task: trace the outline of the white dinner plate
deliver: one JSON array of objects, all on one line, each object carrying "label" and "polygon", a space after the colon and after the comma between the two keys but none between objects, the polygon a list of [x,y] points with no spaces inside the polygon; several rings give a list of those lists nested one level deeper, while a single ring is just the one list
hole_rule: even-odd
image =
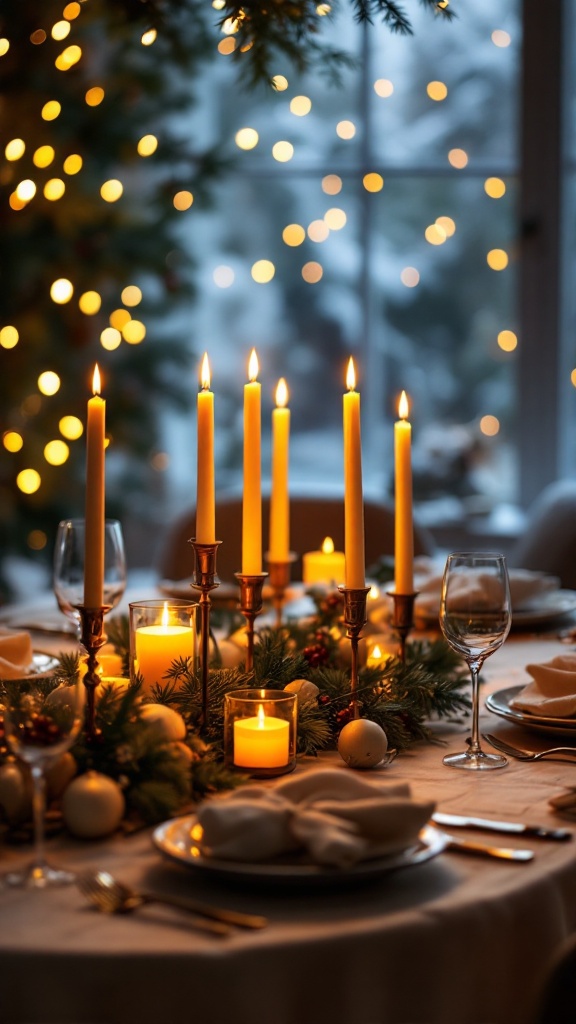
[{"label": "white dinner plate", "polygon": [[327,882],[345,882],[380,876],[399,869],[424,863],[441,853],[447,846],[448,836],[429,825],[422,829],[417,842],[401,852],[362,862],[350,868],[342,869],[313,864],[295,855],[267,863],[240,862],[214,859],[203,855],[191,836],[191,831],[197,820],[195,814],[167,821],[156,828],[153,834],[153,840],[158,849],[171,858],[196,870],[202,871],[221,880],[240,881],[250,880],[259,883],[268,884],[278,882],[292,883]]},{"label": "white dinner plate", "polygon": [[27,675],[37,676],[41,675],[45,675],[53,671],[58,666],[59,662],[58,658],[48,654],[39,652],[35,652],[33,655],[33,668]]},{"label": "white dinner plate", "polygon": [[516,685],[489,695],[486,699],[486,705],[487,709],[510,722],[517,724],[534,731],[561,736],[568,736],[576,742],[576,718],[561,718],[546,716],[542,716],[527,712],[511,707],[511,703],[525,687]]},{"label": "white dinner plate", "polygon": [[[522,629],[544,626],[576,611],[576,591],[570,590],[558,590],[545,593],[534,599],[532,606],[519,609],[512,609],[512,629]],[[438,625],[439,606],[435,610],[420,604],[416,600],[414,614],[416,623],[427,626]]]}]

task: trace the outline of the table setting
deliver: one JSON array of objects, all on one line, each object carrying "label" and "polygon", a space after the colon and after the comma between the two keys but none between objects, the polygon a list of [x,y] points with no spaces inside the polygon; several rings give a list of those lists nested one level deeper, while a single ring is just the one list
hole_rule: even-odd
[{"label": "table setting", "polygon": [[[96,373],[87,411],[86,516],[62,522],[56,549],[54,592],[68,628],[51,636],[40,613],[37,631],[14,628],[16,622],[34,623],[33,606],[6,610],[0,635],[0,896],[5,922],[0,953],[7,1021],[43,1024],[180,1020],[191,1004],[204,1021],[267,1021],[414,1022],[525,1024],[547,956],[575,924],[576,745],[570,746],[576,715],[576,658],[558,636],[511,633],[515,608],[533,608],[559,590],[556,579],[507,569],[504,556],[489,552],[450,553],[439,578],[428,565],[428,584],[421,584],[413,553],[410,427],[406,394],[395,427],[397,528],[393,578],[383,585],[367,576],[364,563],[360,400],[350,359],[343,407],[345,552],[315,551],[313,581],[292,581],[289,520],[287,391],[280,394],[273,424],[271,543],[265,572],[261,542],[260,403],[257,360],[253,351],[244,396],[244,524],[242,564],[236,574],[237,606],[227,628],[211,603],[219,585],[214,487],[214,403],[206,357],[200,375],[196,535],[190,544],[190,595],[175,598],[153,587],[127,591],[121,527],[105,515],[105,404]],[[421,595],[438,611],[422,627],[417,614]],[[526,928],[537,907],[538,936]]]}]

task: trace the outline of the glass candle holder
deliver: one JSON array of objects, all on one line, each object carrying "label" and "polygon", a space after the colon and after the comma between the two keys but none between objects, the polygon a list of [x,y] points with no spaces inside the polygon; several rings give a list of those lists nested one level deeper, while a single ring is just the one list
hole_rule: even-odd
[{"label": "glass candle holder", "polygon": [[291,772],[296,764],[297,695],[282,690],[262,689],[239,689],[225,695],[224,712],[224,747],[226,764],[231,767],[241,769],[256,777],[272,777]]},{"label": "glass candle holder", "polygon": [[198,650],[199,606],[195,601],[154,599],[130,603],[130,665],[131,679],[140,674],[143,678],[143,691],[148,694],[155,683],[162,684],[166,682],[166,675],[175,661],[186,658],[193,672],[197,669]]}]

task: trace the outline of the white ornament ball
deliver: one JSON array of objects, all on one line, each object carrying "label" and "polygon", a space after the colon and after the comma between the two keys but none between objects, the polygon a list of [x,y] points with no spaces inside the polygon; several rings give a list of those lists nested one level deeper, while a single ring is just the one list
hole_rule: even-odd
[{"label": "white ornament ball", "polygon": [[218,644],[218,651],[221,663],[223,668],[233,668],[238,666],[245,657],[245,651],[230,640],[221,640]]},{"label": "white ornament ball", "polygon": [[29,773],[25,774],[17,763],[12,761],[7,761],[0,769],[0,810],[9,822],[21,822],[30,816],[32,805],[32,793]]},{"label": "white ornament ball", "polygon": [[349,767],[362,769],[374,767],[381,763],[388,749],[388,740],[385,732],[378,724],[367,719],[354,719],[345,725],[340,733],[338,741],[338,751]]},{"label": "white ornament ball", "polygon": [[140,710],[140,719],[154,731],[159,742],[174,742],[183,740],[186,735],[186,723],[180,714],[166,705],[150,703],[142,706]]},{"label": "white ornament ball", "polygon": [[89,839],[104,837],[114,832],[122,820],[125,810],[125,801],[121,790],[117,783],[108,776],[95,772],[88,772],[73,780],[64,793],[62,800],[62,811],[65,823],[71,833],[77,837]]},{"label": "white ornament ball", "polygon": [[184,767],[188,768],[194,759],[194,755],[188,744],[181,742],[175,742],[170,744],[174,753],[178,758]]},{"label": "white ornament ball", "polygon": [[297,694],[298,701],[309,701],[315,699],[318,695],[320,691],[317,685],[307,680],[299,679],[293,681],[286,685],[285,690],[289,692]]}]

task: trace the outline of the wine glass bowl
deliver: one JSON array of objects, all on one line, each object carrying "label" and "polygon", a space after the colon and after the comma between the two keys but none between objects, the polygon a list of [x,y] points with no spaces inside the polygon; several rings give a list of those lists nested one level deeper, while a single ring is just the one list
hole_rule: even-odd
[{"label": "wine glass bowl", "polygon": [[488,552],[457,552],[448,556],[443,578],[440,611],[440,625],[444,636],[451,648],[462,656],[469,666],[472,682],[472,731],[467,751],[446,756],[443,760],[447,766],[475,770],[487,770],[505,767],[508,762],[502,755],[483,752],[481,747],[478,721],[479,715],[479,673],[485,660],[503,644],[509,632],[511,623],[511,607],[509,583],[504,555]]},{"label": "wine glass bowl", "polygon": [[[78,606],[84,604],[85,521],[81,519],[68,519],[59,523],[55,545],[54,558],[53,588],[60,610],[79,627],[80,617]],[[123,596],[126,586],[126,563],[122,530],[120,521],[108,518],[105,522],[103,604],[109,609],[116,607]]]}]

